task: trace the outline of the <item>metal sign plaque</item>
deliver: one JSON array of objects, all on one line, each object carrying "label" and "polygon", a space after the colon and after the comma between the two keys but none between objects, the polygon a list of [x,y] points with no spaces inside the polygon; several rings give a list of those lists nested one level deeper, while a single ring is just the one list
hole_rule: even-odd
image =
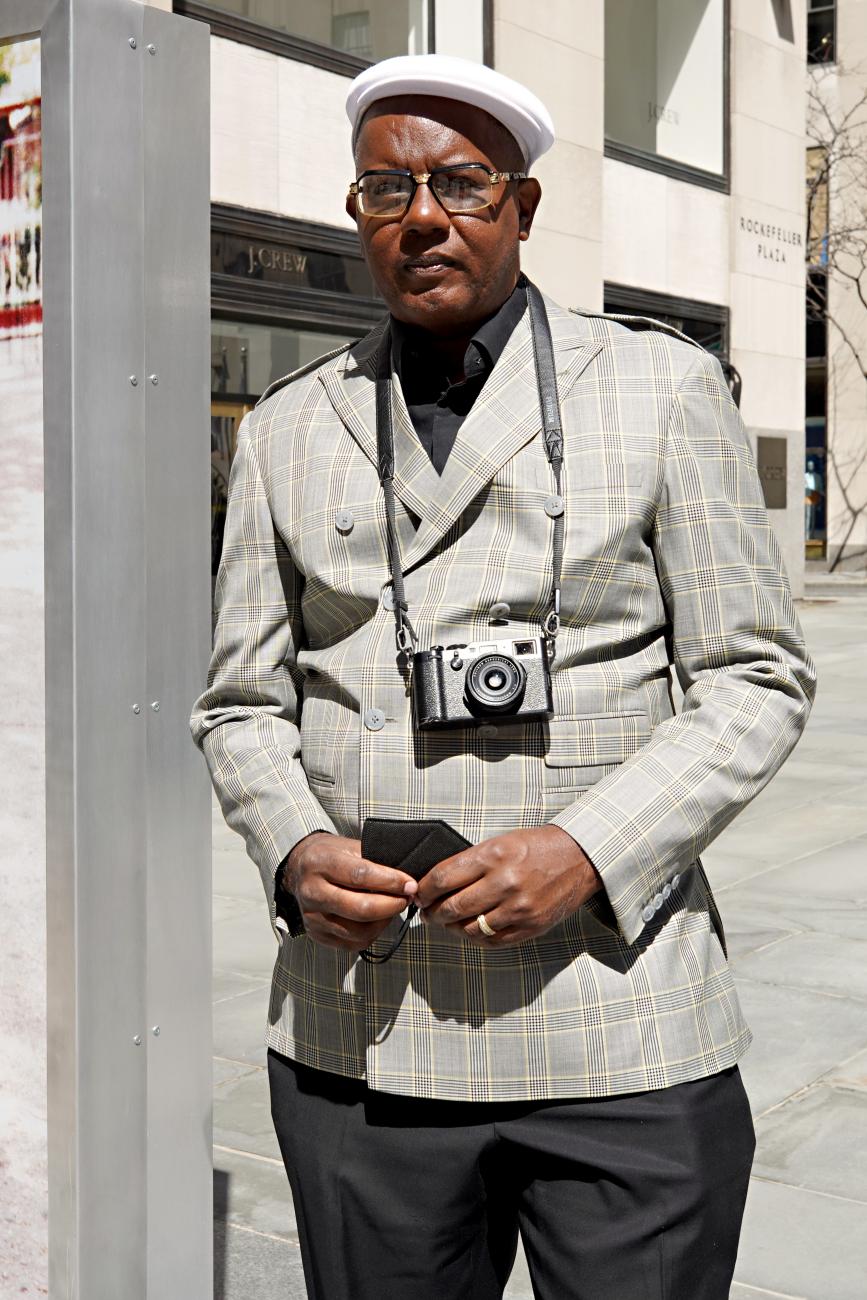
[{"label": "metal sign plaque", "polygon": [[787,505],[787,439],[783,437],[771,437],[759,435],[757,439],[756,459],[759,476],[761,481],[766,505],[768,509],[785,509]]}]

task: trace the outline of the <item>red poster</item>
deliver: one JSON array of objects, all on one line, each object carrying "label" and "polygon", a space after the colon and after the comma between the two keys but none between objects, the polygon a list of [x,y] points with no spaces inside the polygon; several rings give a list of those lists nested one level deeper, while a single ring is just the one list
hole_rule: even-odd
[{"label": "red poster", "polygon": [[0,339],[26,336],[41,333],[42,308],[42,175],[40,61],[38,40],[0,46]]}]

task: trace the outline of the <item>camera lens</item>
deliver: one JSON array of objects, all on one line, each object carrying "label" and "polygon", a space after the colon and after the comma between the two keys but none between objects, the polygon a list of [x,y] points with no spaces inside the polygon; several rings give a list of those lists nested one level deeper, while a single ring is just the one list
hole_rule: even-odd
[{"label": "camera lens", "polygon": [[465,682],[465,688],[468,704],[472,708],[500,712],[516,708],[519,703],[525,687],[526,675],[522,666],[503,654],[488,654],[477,659],[469,669]]}]

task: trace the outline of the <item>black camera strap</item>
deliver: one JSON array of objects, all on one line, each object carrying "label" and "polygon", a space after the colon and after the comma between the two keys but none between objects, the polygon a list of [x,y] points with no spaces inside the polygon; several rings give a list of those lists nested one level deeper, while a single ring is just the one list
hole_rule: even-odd
[{"label": "black camera strap", "polygon": [[377,359],[376,402],[378,473],[384,496],[387,522],[387,536],[392,585],[393,604],[396,627],[396,641],[399,652],[408,656],[418,639],[408,616],[396,519],[394,492],[394,456],[391,387],[391,356],[392,344],[390,327],[387,326]]},{"label": "black camera strap", "polygon": [[543,422],[543,435],[546,454],[554,476],[555,496],[548,501],[547,508],[553,515],[552,574],[551,608],[543,621],[543,629],[553,643],[560,629],[561,576],[564,547],[565,519],[565,504],[561,494],[561,484],[563,453],[563,437],[552,340],[549,322],[541,293],[530,281],[523,277],[525,284],[539,398]]},{"label": "black camera strap", "polygon": [[[563,454],[563,438],[550,326],[541,293],[523,274],[518,282],[526,294],[538,393],[542,417],[545,451],[554,475],[555,495],[546,501],[546,511],[553,519],[552,574],[551,606],[543,621],[544,634],[553,642],[560,629],[560,595],[565,526],[561,482]],[[401,653],[409,656],[417,639],[408,614],[396,522],[394,488],[394,450],[391,393],[391,331],[387,328],[377,358],[376,387],[376,411],[378,472],[386,509],[388,550],[392,584],[397,646]]]}]

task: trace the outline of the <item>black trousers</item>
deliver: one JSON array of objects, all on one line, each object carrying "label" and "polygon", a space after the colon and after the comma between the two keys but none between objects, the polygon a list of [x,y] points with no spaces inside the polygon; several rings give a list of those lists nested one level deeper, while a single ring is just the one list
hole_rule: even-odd
[{"label": "black trousers", "polygon": [[500,1300],[515,1257],[520,1232],[537,1300],[728,1300],[755,1141],[749,1107],[737,1066],[711,1077],[655,1091],[599,1099],[488,1104],[434,1101],[371,1091],[363,1083],[305,1067],[269,1051],[272,1115],[293,1194],[309,1300]]}]

